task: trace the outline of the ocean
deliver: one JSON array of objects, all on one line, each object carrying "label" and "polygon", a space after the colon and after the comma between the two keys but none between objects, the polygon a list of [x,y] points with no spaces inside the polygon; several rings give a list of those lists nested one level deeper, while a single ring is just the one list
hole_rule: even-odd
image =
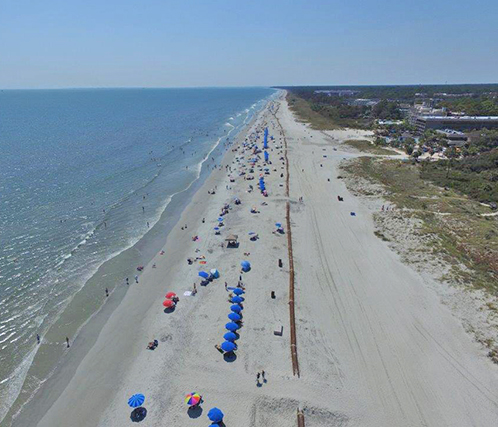
[{"label": "ocean", "polygon": [[[19,409],[54,370],[64,351],[65,336],[74,337],[85,323],[105,302],[105,288],[111,293],[128,277],[132,282],[137,262],[146,262],[156,253],[154,245],[138,245],[138,249],[129,250],[147,236],[165,232],[154,227],[161,217],[171,209],[171,223],[174,219],[173,200],[178,212],[226,150],[227,146],[276,91],[267,88],[199,89],[100,89],[0,91],[0,421],[15,401]],[[102,269],[103,262],[121,259],[106,269]],[[36,344],[40,334],[41,345]]]}]

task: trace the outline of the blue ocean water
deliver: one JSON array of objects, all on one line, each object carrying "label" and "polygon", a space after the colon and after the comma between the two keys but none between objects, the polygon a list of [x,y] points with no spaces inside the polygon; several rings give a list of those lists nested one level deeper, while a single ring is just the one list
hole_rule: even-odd
[{"label": "blue ocean water", "polygon": [[0,420],[18,393],[36,348],[36,334],[47,331],[68,302],[102,262],[136,243],[157,220],[174,194],[181,192],[199,178],[202,165],[208,166],[215,148],[231,139],[264,104],[274,91],[265,88],[229,89],[120,89],[0,91],[0,403]]}]

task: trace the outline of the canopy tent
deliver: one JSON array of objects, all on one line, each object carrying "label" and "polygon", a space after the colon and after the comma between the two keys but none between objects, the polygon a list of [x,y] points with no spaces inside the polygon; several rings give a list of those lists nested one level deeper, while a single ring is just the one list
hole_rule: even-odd
[{"label": "canopy tent", "polygon": [[267,151],[265,151],[264,154],[265,161],[268,162],[269,158],[269,155]]},{"label": "canopy tent", "polygon": [[211,269],[210,272],[211,275],[216,279],[220,277],[220,274],[218,270],[216,269]]},{"label": "canopy tent", "polygon": [[230,247],[237,247],[238,243],[238,235],[232,234],[231,234],[224,240],[227,242],[227,246]]},{"label": "canopy tent", "polygon": [[129,398],[128,403],[129,406],[135,408],[139,407],[143,404],[145,400],[145,396],[142,394],[135,394]]}]

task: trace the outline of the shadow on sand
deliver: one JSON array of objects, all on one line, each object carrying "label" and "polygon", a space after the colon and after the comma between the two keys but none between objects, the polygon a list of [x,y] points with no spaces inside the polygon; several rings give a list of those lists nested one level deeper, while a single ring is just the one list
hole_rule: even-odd
[{"label": "shadow on sand", "polygon": [[229,363],[230,363],[234,362],[237,358],[236,354],[233,352],[225,352],[223,356],[225,361]]},{"label": "shadow on sand", "polygon": [[193,419],[197,418],[201,416],[203,412],[203,410],[201,406],[197,405],[197,406],[190,407],[187,412],[188,412],[189,417]]},{"label": "shadow on sand", "polygon": [[130,418],[132,422],[140,422],[144,420],[146,418],[147,412],[146,408],[142,407],[138,407],[131,412]]}]

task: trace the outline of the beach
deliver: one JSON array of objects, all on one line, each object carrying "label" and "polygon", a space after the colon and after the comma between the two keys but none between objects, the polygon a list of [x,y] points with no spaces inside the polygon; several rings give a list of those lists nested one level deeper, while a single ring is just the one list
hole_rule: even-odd
[{"label": "beach", "polygon": [[[208,409],[218,406],[224,413],[226,426],[295,426],[297,410],[302,410],[307,426],[490,426],[498,423],[498,371],[430,287],[427,280],[408,266],[375,234],[371,209],[350,193],[338,175],[340,161],[358,155],[342,149],[341,143],[355,133],[321,133],[296,120],[282,95],[270,103],[236,140],[184,210],[160,250],[144,268],[136,284],[133,280],[119,304],[109,305],[94,339],[85,343],[85,332],[72,344],[71,353],[87,346],[81,357],[61,366],[57,374],[45,384],[12,425],[17,426],[63,427],[132,425],[128,400],[134,393],[144,393],[147,415],[138,425],[147,426],[206,426]],[[244,286],[243,317],[235,357],[225,358],[214,346],[222,344],[231,304],[224,283],[235,289],[240,275]],[[246,181],[254,143],[261,148],[265,127],[269,132],[269,164],[264,165],[263,152],[254,166],[254,180]],[[291,356],[291,324],[289,312],[294,303],[298,375]],[[192,391],[203,395],[202,407],[189,411],[183,398]],[[170,290],[181,298],[174,311],[165,312],[161,302]],[[205,286],[200,285],[199,271],[217,269],[221,276]],[[230,205],[219,234],[214,231],[224,204]],[[227,248],[224,239],[232,233],[238,236],[239,247]],[[264,178],[269,197],[264,197],[257,187],[260,173]],[[250,271],[241,273],[241,262],[247,260],[251,265]],[[145,348],[155,338],[159,343],[154,351]],[[288,247],[288,230],[292,230],[291,252]],[[275,232],[277,223],[283,224],[283,234]],[[255,375],[265,370],[265,381]],[[197,294],[184,295],[192,291],[195,282]],[[288,299],[294,286],[294,299]],[[254,232],[260,239],[250,240]]]}]

